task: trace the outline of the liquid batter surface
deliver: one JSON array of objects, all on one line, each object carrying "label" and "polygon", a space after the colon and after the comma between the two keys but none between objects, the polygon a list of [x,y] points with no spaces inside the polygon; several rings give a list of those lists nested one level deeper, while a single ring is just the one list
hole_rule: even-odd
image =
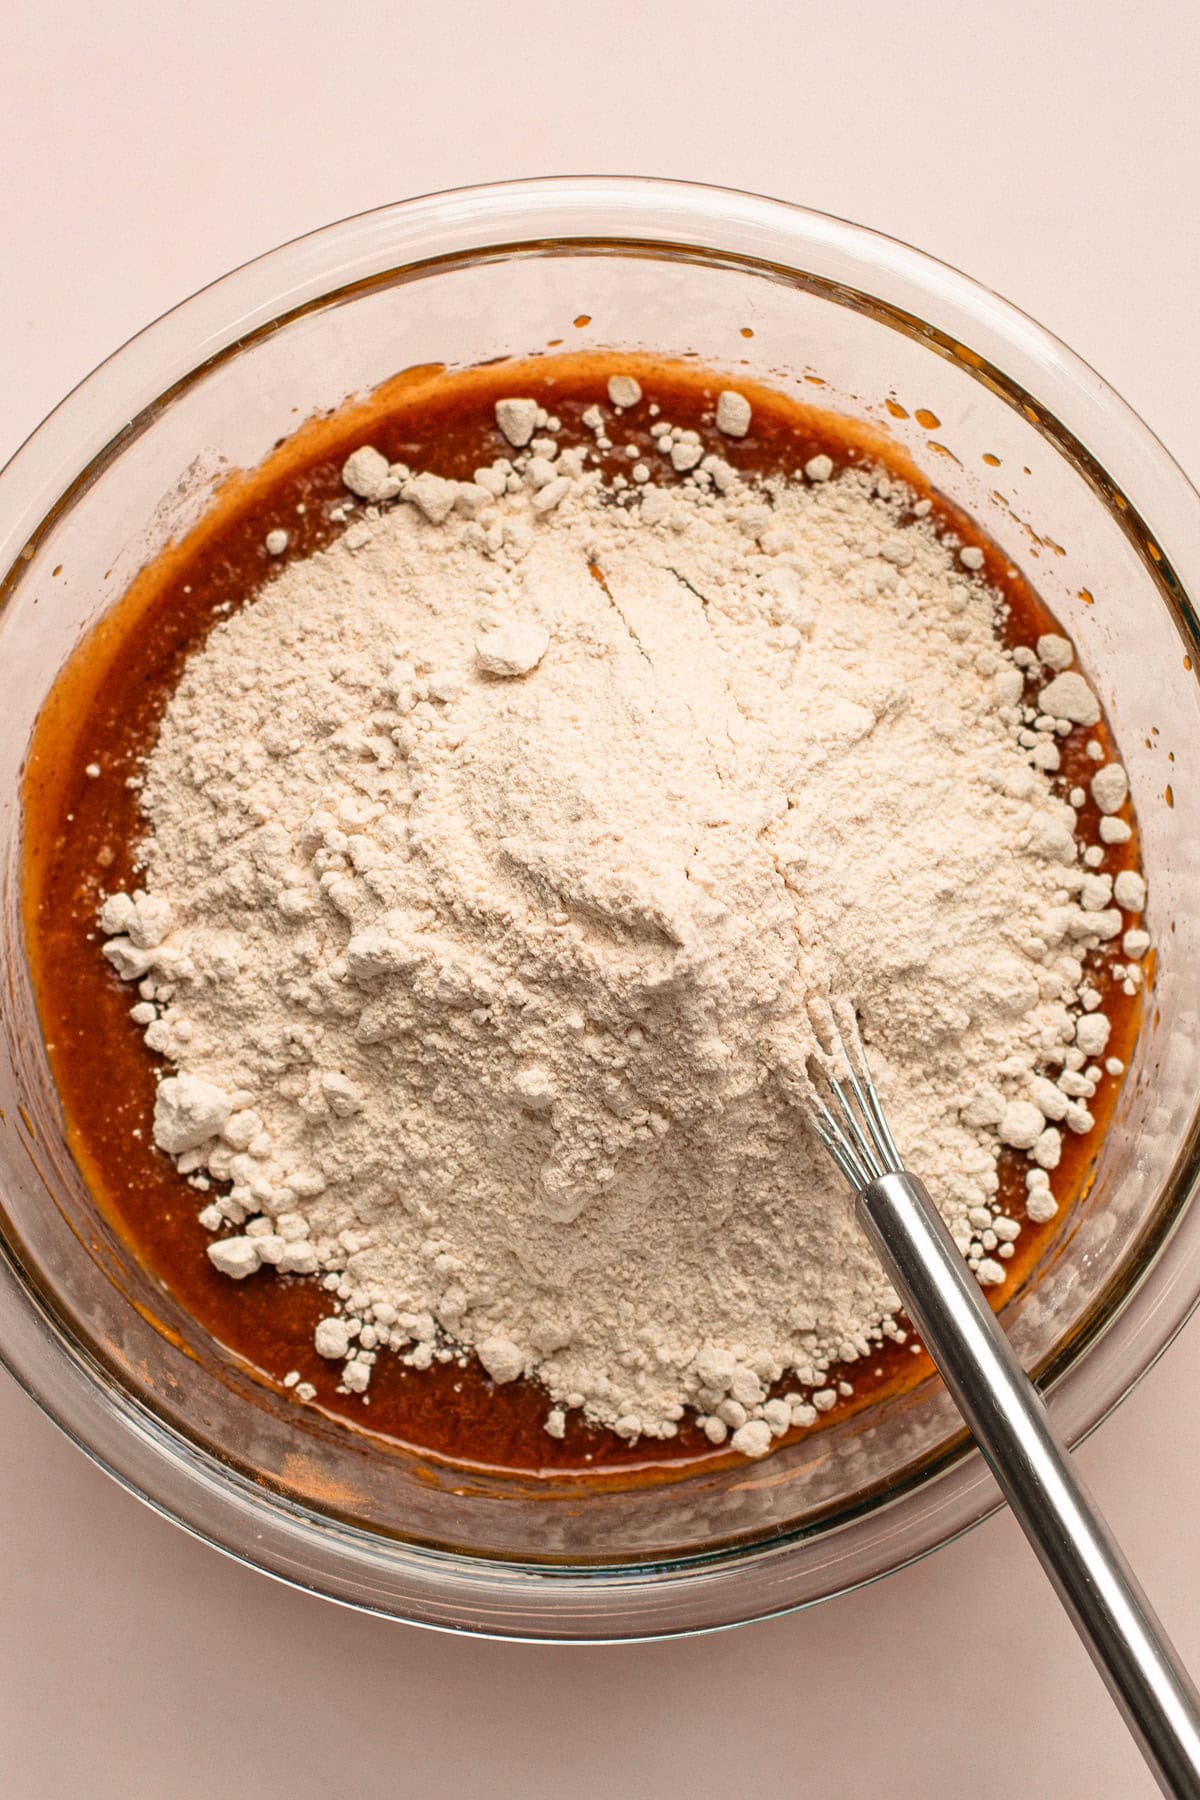
[{"label": "liquid batter surface", "polygon": [[[145,830],[134,780],[185,659],[229,608],[249,602],[285,561],[308,556],[346,528],[341,470],[347,454],[369,440],[388,458],[462,480],[509,448],[496,427],[495,402],[513,392],[530,395],[561,420],[560,444],[595,444],[582,416],[604,393],[609,374],[630,370],[631,358],[558,357],[395,384],[367,408],[306,427],[257,473],[229,484],[191,538],[150,566],[65,672],[39,726],[26,780],[27,909],[39,1003],[53,1067],[78,1159],[94,1195],[157,1279],[216,1342],[275,1387],[292,1370],[316,1389],[316,1405],[354,1426],[459,1461],[517,1470],[616,1469],[720,1459],[698,1430],[684,1422],[675,1439],[632,1445],[569,1414],[563,1439],[546,1435],[544,1393],[522,1380],[496,1388],[476,1362],[409,1370],[393,1355],[378,1359],[368,1403],[336,1392],[340,1371],[314,1352],[312,1330],[329,1306],[315,1279],[261,1273],[235,1285],[211,1267],[195,1192],[151,1142],[156,1067],[128,1010],[135,997],[101,957],[96,912],[103,894],[135,886],[134,848]],[[1005,642],[1024,645],[1059,627],[1043,604],[976,524],[931,491],[884,441],[779,395],[746,387],[754,402],[751,429],[742,440],[718,435],[710,420],[721,380],[680,364],[636,368],[643,385],[669,416],[744,473],[790,475],[815,455],[826,455],[837,469],[883,462],[932,502],[936,524],[983,553],[985,577],[1006,600]],[[1043,1259],[1087,1185],[1120,1078],[1106,1076],[1090,1106],[1098,1124],[1086,1138],[1067,1137],[1056,1183],[1062,1210],[1050,1224],[1024,1223],[1001,1297],[1009,1299]],[[852,1383],[839,1417],[925,1376],[929,1364],[908,1345],[888,1344],[869,1359],[829,1374]],[[1088,785],[1096,766],[1085,745],[1098,739],[1106,760],[1119,754],[1103,721],[1063,740],[1055,792],[1087,791],[1078,815],[1080,840],[1094,841],[1097,816]],[[1139,1006],[1099,965],[1094,978],[1113,1029],[1106,1054],[1128,1064]],[[628,473],[625,444],[638,444],[663,485],[677,479],[656,453],[645,414],[622,420],[621,451],[602,458],[607,479]],[[1027,1162],[1007,1150],[1001,1155],[999,1202],[1022,1218]],[[1108,873],[1138,866],[1137,835],[1105,856]],[[289,534],[283,558],[266,550],[268,532]]]}]

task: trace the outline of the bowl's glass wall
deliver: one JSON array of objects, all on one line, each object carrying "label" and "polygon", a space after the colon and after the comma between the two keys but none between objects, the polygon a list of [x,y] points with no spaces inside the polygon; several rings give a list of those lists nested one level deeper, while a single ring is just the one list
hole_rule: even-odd
[{"label": "bowl's glass wall", "polygon": [[[815,1597],[895,1565],[978,1514],[991,1498],[977,1471],[952,1467],[956,1421],[936,1383],[817,1434],[761,1463],[679,1483],[615,1483],[601,1491],[468,1474],[399,1451],[367,1453],[353,1435],[283,1403],[207,1345],[182,1347],[194,1334],[96,1211],[67,1152],[33,1012],[17,914],[18,786],[28,734],[57,669],[146,559],[198,517],[219,474],[255,464],[308,413],[335,407],[412,364],[463,365],[544,348],[628,347],[696,358],[887,427],[942,491],[976,514],[1059,614],[1114,721],[1140,816],[1158,958],[1153,1007],[1103,1155],[1093,1200],[1079,1210],[1040,1278],[1009,1304],[1005,1317],[1027,1366],[1063,1365],[1103,1326],[1177,1219],[1188,1179],[1199,1069],[1195,985],[1200,889],[1200,695],[1191,666],[1190,616],[1132,509],[1044,407],[993,376],[983,330],[964,356],[949,301],[942,334],[894,306],[866,305],[850,277],[829,278],[829,249],[815,249],[803,278],[765,262],[646,243],[531,243],[515,254],[460,255],[402,267],[403,219],[374,248],[384,273],[336,292],[330,263],[292,291],[302,303],[272,329],[227,330],[214,358],[101,451],[103,418],[80,413],[80,463],[53,431],[22,497],[34,508],[81,470],[84,448],[101,452],[17,557],[0,616],[0,844],[7,976],[0,1069],[0,1182],[8,1250],[5,1352],[63,1422],[136,1487],[207,1536],[307,1585],[410,1616],[503,1630],[587,1634],[709,1623]],[[1071,1429],[1089,1426],[1162,1341],[1152,1306],[1125,1349],[1128,1371],[1076,1386]],[[1195,1262],[1174,1269],[1176,1315],[1196,1285]],[[891,398],[937,417],[935,428],[884,410]],[[754,1545],[752,1582],[735,1547]],[[592,1565],[584,1582],[554,1561]],[[925,315],[939,325],[935,294],[925,294]]]}]

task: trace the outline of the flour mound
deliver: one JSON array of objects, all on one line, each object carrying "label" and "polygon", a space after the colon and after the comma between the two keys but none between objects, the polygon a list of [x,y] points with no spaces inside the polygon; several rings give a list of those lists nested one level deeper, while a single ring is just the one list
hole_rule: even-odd
[{"label": "flour mound", "polygon": [[[1079,860],[1073,808],[1051,794],[1055,718],[1035,731],[1021,671],[998,647],[995,597],[887,479],[858,472],[749,486],[713,457],[673,489],[646,483],[617,498],[574,452],[540,440],[466,484],[431,483],[358,451],[346,482],[394,504],[365,506],[330,549],[282,569],[255,600],[220,623],[185,667],[144,774],[143,888],[108,898],[100,916],[113,966],[140,986],[147,1042],[173,1065],[159,1088],[156,1141],[205,1194],[213,1263],[240,1280],[263,1267],[322,1278],[331,1304],[316,1349],[341,1363],[343,1388],[365,1395],[377,1356],[391,1351],[418,1368],[474,1349],[496,1383],[533,1375],[546,1389],[551,1433],[573,1408],[628,1437],[673,1435],[687,1408],[749,1455],[839,1401],[826,1373],[898,1334],[895,1296],[855,1224],[846,1191],[788,1096],[808,1043],[807,1002],[834,989],[856,999],[891,1124],[985,1285],[1004,1281],[1004,1250],[1021,1228],[995,1206],[1000,1141],[1028,1150],[1032,1215],[1047,1217],[1063,1129],[1087,1130],[1095,1076],[1076,1040],[1085,955],[1126,923]],[[1066,720],[1095,717],[1083,677],[1057,672]],[[514,446],[529,440],[524,412],[504,426]],[[1107,1021],[1084,1015],[1089,1057]]]}]

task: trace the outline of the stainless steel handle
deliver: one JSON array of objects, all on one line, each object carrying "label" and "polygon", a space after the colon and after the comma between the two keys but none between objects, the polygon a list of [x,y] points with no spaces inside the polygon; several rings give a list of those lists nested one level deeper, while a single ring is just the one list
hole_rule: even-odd
[{"label": "stainless steel handle", "polygon": [[1025,1374],[922,1183],[907,1174],[886,1174],[857,1195],[858,1218],[890,1275],[912,1321],[993,1472],[1017,1520],[1051,1580],[1164,1793],[1185,1800],[1200,1800],[1200,1698],[1052,1426],[1041,1398]]}]

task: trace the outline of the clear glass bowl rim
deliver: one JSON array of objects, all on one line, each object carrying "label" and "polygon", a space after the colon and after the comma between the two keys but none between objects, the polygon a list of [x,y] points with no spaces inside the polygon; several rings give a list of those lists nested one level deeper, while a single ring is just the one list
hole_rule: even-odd
[{"label": "clear glass bowl rim", "polygon": [[[1177,577],[1176,613],[1200,660],[1200,624],[1186,596],[1200,590],[1200,496],[1153,433],[1089,366],[1027,315],[960,272],[881,233],[788,203],[722,188],[640,177],[561,176],[462,188],[399,202],[323,227],[241,266],[177,305],[118,349],[63,400],[0,472],[0,571],[14,571],[75,489],[139,422],[212,359],[300,310],[362,283],[450,258],[636,245],[821,279],[934,326],[942,344],[964,346],[1037,400],[1049,423],[1061,425],[1146,521]],[[979,1453],[969,1448],[888,1501],[834,1529],[727,1548],[680,1563],[601,1568],[504,1563],[377,1539],[262,1490],[165,1426],[74,1338],[6,1247],[0,1259],[0,1359],[40,1407],[93,1461],[162,1515],[247,1565],[338,1602],[419,1624],[503,1637],[571,1641],[674,1635],[764,1617],[862,1586],[927,1554],[985,1518],[1001,1502]],[[1071,1444],[1080,1441],[1119,1403],[1175,1337],[1200,1299],[1200,1212],[1192,1204],[1200,1162],[1194,1126],[1159,1210],[1163,1226],[1118,1306],[1042,1378],[1057,1424]],[[0,605],[12,575],[0,576]]]}]

